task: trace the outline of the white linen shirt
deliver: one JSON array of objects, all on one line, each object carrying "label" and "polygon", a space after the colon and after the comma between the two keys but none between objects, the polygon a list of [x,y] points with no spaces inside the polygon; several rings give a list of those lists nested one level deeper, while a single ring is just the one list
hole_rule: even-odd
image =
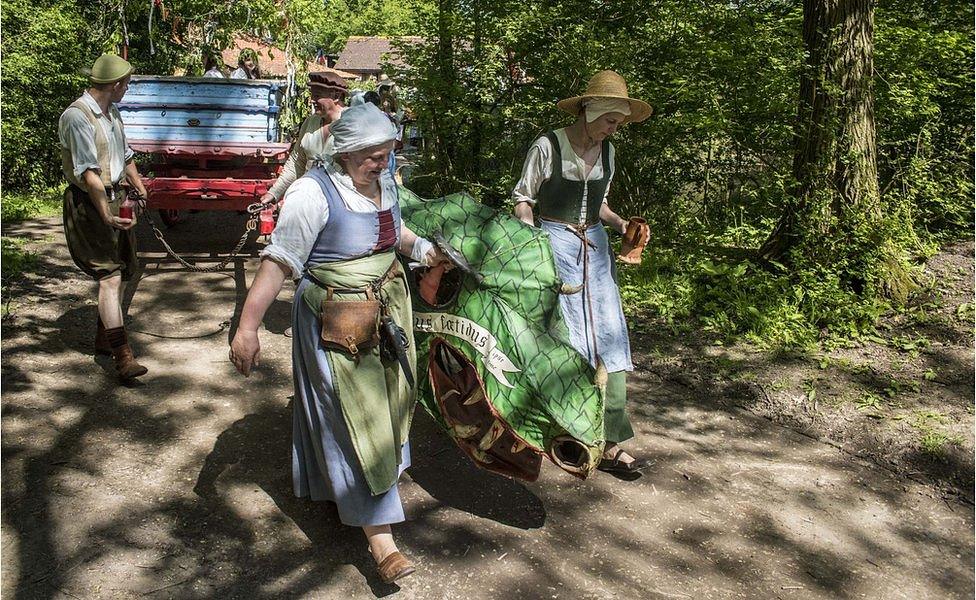
[{"label": "white linen shirt", "polygon": [[[58,130],[60,144],[71,153],[74,176],[80,180],[83,173],[90,169],[100,173],[93,127],[81,109],[69,107],[60,118]],[[92,112],[101,126],[107,139],[110,156],[110,178],[113,184],[122,180],[126,161],[130,161],[134,153],[127,144],[121,149],[114,132],[114,126],[123,127],[122,123],[115,124],[110,113],[105,115],[94,98],[86,90],[80,99]]]},{"label": "white linen shirt", "polygon": [[325,123],[322,116],[313,114],[308,117],[302,124],[296,136],[296,140],[281,172],[269,191],[277,200],[283,198],[289,186],[313,167],[331,162],[331,157],[334,153],[334,142],[331,133],[323,139],[323,129],[329,125]]},{"label": "white linen shirt", "polygon": [[[328,222],[329,214],[328,200],[317,182],[309,177],[301,177],[291,184],[284,196],[284,203],[274,230],[271,235],[271,243],[259,254],[291,268],[293,279],[301,278],[305,267],[305,263],[313,248],[320,232]],[[381,193],[381,208],[377,208],[373,201],[356,190],[350,177],[338,169],[334,162],[329,161],[325,168],[335,184],[345,207],[353,212],[364,213],[390,209],[397,199],[396,183],[388,170],[384,170],[380,179]],[[418,237],[411,254],[412,259],[424,264],[427,252],[433,247],[427,239]]]},{"label": "white linen shirt", "polygon": [[[527,202],[534,207],[541,184],[552,176],[552,160],[553,148],[547,136],[542,136],[535,141],[527,153],[521,176],[513,191],[513,204]],[[560,146],[560,155],[562,167],[562,175],[566,180],[583,181],[585,165],[583,160],[574,151],[563,128],[554,131]],[[602,157],[599,157],[584,181],[602,180],[603,174]],[[615,148],[609,143],[609,163],[611,180],[615,170]],[[586,196],[584,193],[579,222],[585,222],[587,210]],[[609,181],[603,202],[607,203],[610,186]]]}]

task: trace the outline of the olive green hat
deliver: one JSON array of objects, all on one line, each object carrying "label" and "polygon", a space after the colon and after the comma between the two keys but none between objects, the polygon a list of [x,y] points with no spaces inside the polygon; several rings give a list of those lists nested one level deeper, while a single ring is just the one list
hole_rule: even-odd
[{"label": "olive green hat", "polygon": [[134,69],[129,62],[114,54],[102,54],[93,64],[90,77],[92,83],[100,84],[113,83],[131,75]]}]

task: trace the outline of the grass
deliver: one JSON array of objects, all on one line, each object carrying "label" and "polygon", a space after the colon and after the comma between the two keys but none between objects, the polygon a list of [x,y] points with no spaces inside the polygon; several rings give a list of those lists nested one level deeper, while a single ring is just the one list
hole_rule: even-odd
[{"label": "grass", "polygon": [[917,410],[910,413],[903,413],[892,417],[893,421],[907,420],[908,424],[919,434],[918,442],[922,451],[936,458],[941,458],[945,456],[949,445],[960,445],[964,442],[960,437],[951,435],[945,431],[945,426],[949,419],[947,415],[937,410]]},{"label": "grass", "polygon": [[973,322],[976,317],[976,311],[974,311],[974,303],[963,303],[956,308],[955,313],[956,318],[961,322]]},{"label": "grass", "polygon": [[[52,187],[47,189],[33,192],[5,192],[0,197],[0,220],[6,223],[23,221],[34,218],[58,215],[61,211],[63,187]],[[0,242],[0,280],[2,280],[2,318],[6,319],[13,309],[11,285],[25,274],[36,270],[40,262],[37,253],[24,248],[28,240],[11,237],[1,237]]]},{"label": "grass", "polygon": [[948,444],[954,444],[958,443],[957,438],[951,437],[940,431],[928,430],[923,433],[920,443],[923,450],[930,455],[939,456],[945,456]]},{"label": "grass", "polygon": [[24,248],[27,241],[19,238],[2,237],[0,241],[0,269],[5,288],[10,281],[22,276],[24,273],[33,271],[38,264],[38,254]]},{"label": "grass", "polygon": [[0,219],[5,222],[16,222],[38,217],[52,216],[61,213],[62,193],[64,188],[58,187],[54,187],[35,192],[11,192],[3,193],[0,197]]},{"label": "grass", "polygon": [[701,332],[711,337],[714,345],[729,345],[743,340],[765,350],[815,351],[844,347],[859,339],[892,345],[907,353],[916,353],[928,347],[928,340],[903,338],[886,341],[874,329],[883,322],[880,317],[891,313],[897,307],[885,299],[867,294],[862,298],[842,277],[842,271],[829,266],[786,267],[778,264],[760,265],[737,254],[715,255],[692,245],[676,248],[652,248],[641,265],[620,268],[617,273],[625,312],[635,324],[642,320],[670,329],[673,334]]},{"label": "grass", "polygon": [[37,253],[24,248],[26,240],[17,238],[1,237],[0,242],[0,279],[2,286],[0,293],[3,299],[0,314],[0,318],[7,319],[13,310],[14,306],[11,302],[13,298],[11,284],[22,277],[26,273],[35,271],[39,264],[39,257]]},{"label": "grass", "polygon": [[878,395],[870,392],[866,392],[855,400],[854,404],[858,410],[869,414],[869,416],[873,416],[885,407],[885,401]]},{"label": "grass", "polygon": [[958,437],[947,434],[942,427],[947,420],[946,416],[938,411],[928,410],[915,412],[910,422],[911,426],[921,433],[920,443],[922,450],[931,455],[938,457],[945,456],[948,445],[958,445],[963,441]]}]

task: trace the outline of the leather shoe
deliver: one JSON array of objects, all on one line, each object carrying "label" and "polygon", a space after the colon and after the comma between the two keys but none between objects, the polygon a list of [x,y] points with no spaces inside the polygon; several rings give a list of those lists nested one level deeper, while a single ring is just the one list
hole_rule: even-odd
[{"label": "leather shoe", "polygon": [[414,573],[416,569],[412,563],[403,555],[399,551],[395,551],[382,560],[378,565],[378,571],[384,583],[390,584],[397,580]]},{"label": "leather shoe", "polygon": [[641,476],[643,470],[651,464],[647,459],[635,459],[628,463],[620,460],[620,457],[625,451],[619,448],[612,459],[602,459],[597,466],[598,470],[626,479],[635,479]]},{"label": "leather shoe", "polygon": [[129,345],[124,345],[113,349],[116,371],[119,377],[124,380],[130,380],[146,374],[149,370],[137,362]]}]

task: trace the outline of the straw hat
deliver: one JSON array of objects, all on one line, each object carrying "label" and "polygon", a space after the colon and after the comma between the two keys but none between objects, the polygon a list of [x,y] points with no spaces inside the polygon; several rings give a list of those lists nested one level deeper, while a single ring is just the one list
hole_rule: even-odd
[{"label": "straw hat", "polygon": [[94,63],[91,69],[90,78],[92,83],[99,84],[113,83],[123,79],[133,72],[133,68],[127,61],[116,55],[112,54],[102,54]]},{"label": "straw hat", "polygon": [[645,102],[628,97],[626,81],[617,73],[611,70],[605,70],[597,73],[590,79],[586,91],[581,95],[560,100],[557,104],[558,108],[574,116],[579,116],[585,101],[592,98],[613,98],[626,100],[630,106],[631,114],[625,118],[624,122],[642,122],[652,114],[652,107]]}]

